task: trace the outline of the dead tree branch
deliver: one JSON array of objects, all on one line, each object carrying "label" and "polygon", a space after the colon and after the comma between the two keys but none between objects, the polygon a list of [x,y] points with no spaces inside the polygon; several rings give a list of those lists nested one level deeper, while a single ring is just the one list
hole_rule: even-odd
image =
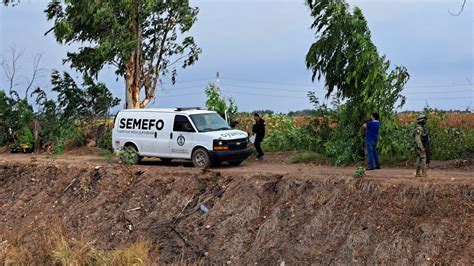
[{"label": "dead tree branch", "polygon": [[18,90],[15,88],[19,86],[24,86],[24,99],[27,100],[28,99],[30,90],[35,86],[35,81],[39,78],[44,77],[46,73],[45,69],[40,67],[42,56],[42,54],[38,54],[33,57],[32,68],[32,72],[30,76],[17,76],[20,74],[19,67],[20,61],[23,55],[23,52],[18,52],[15,47],[10,47],[9,51],[7,56],[0,60],[0,66],[2,67],[4,76],[8,83],[8,93],[11,95],[15,95],[20,99]]},{"label": "dead tree branch", "polygon": [[453,16],[459,16],[464,10],[465,6],[467,2],[467,0],[464,0],[462,4],[461,8],[457,13],[453,13],[450,11],[448,11],[449,14]]}]

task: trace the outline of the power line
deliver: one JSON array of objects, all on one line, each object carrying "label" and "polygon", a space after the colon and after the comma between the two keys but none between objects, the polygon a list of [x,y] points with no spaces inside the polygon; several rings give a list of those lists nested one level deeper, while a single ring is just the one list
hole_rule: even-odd
[{"label": "power line", "polygon": [[402,95],[405,94],[411,95],[416,94],[444,94],[459,93],[474,92],[474,90],[458,90],[456,91],[448,91],[450,92],[443,91],[425,92],[409,92],[401,93]]},{"label": "power line", "polygon": [[[238,95],[236,96],[254,96],[275,97],[287,98],[291,99],[294,98],[303,99],[307,99],[307,96],[284,95],[278,94],[253,93],[251,92],[234,91],[232,90],[224,89],[223,91],[227,93],[236,94]],[[459,100],[466,99],[466,97],[450,97],[428,98],[409,98],[408,96],[407,101],[419,101],[424,100],[422,101],[431,100]],[[180,97],[192,95],[202,95],[205,93],[203,92],[193,92],[189,93],[169,95],[163,95],[163,94],[156,96],[159,97],[165,98],[168,97]]]},{"label": "power line", "polygon": [[[436,88],[457,87],[474,87],[474,84],[470,83],[462,84],[455,83],[452,83],[448,84],[423,84],[417,85],[415,84],[406,86],[405,89],[412,88]],[[309,87],[313,87],[314,83],[310,84],[285,83],[279,82],[266,81],[246,80],[230,78],[224,78],[226,77],[220,79],[223,80],[227,80],[246,83],[262,83],[266,84],[285,85],[290,86]]]},{"label": "power line", "polygon": [[290,89],[272,88],[264,87],[254,87],[250,86],[234,85],[224,83],[224,84],[221,85],[225,86],[234,87],[248,89],[265,90],[280,91],[297,92],[301,92],[304,90],[297,90],[299,89],[294,90]]},{"label": "power line", "polygon": [[179,97],[193,95],[203,95],[203,93],[201,92],[196,92],[194,93],[190,93],[174,95],[162,95],[164,94],[157,95],[157,98],[166,98]]},{"label": "power line", "polygon": [[227,80],[232,81],[248,83],[258,83],[271,84],[280,85],[295,86],[306,87],[310,87],[314,85],[314,83],[309,84],[305,84],[299,83],[301,84],[291,83],[274,82],[268,81],[256,81],[244,80],[229,78],[225,78],[225,77],[222,79],[221,77],[221,80]]},{"label": "power line", "polygon": [[[187,80],[182,81],[178,79],[177,79],[175,84],[188,83],[190,83],[202,81],[210,81],[214,79],[212,78],[199,78],[201,79],[197,79]],[[162,83],[162,85],[171,84],[169,83]]]},{"label": "power line", "polygon": [[425,101],[434,100],[470,100],[465,97],[448,97],[446,98],[407,98],[407,101],[416,101],[427,100]]},{"label": "power line", "polygon": [[[225,83],[221,84],[225,89],[225,86],[245,89],[262,90],[278,91],[297,92],[304,92],[304,90],[302,89],[289,89],[274,87],[260,87],[241,85]],[[472,89],[468,89],[464,90],[459,90],[446,92],[444,91],[439,91],[417,92],[402,92],[403,95],[408,94],[406,95],[415,94],[434,94],[453,93],[474,92],[474,90]],[[203,89],[202,87],[190,86],[186,87],[172,87],[168,89],[171,90],[180,90],[199,89]],[[321,89],[323,88],[319,88],[309,87],[308,85],[307,89],[311,89],[308,91],[314,91],[314,89]],[[428,88],[428,86],[424,86],[424,88]],[[443,88],[441,87],[434,87],[437,88]],[[163,86],[160,87],[164,88]]]},{"label": "power line", "polygon": [[[244,86],[238,85],[224,84],[223,85],[225,86],[241,88],[247,89],[264,90],[280,91],[297,92],[302,92],[303,90],[282,89],[278,88],[258,87]],[[470,89],[472,90],[461,90],[445,92],[407,92],[403,93],[402,91],[402,94],[434,94],[453,93],[470,92],[474,92],[474,90]]]}]

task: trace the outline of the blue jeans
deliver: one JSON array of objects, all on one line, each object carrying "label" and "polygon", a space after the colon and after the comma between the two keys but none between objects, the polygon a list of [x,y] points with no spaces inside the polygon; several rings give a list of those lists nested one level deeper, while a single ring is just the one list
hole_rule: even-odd
[{"label": "blue jeans", "polygon": [[366,147],[368,158],[368,168],[373,168],[380,167],[380,165],[377,150],[377,141],[371,140],[366,140]]}]

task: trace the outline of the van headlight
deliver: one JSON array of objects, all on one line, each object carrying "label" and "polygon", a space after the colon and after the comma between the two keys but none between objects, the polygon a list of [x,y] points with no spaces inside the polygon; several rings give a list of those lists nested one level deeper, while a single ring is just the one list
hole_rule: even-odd
[{"label": "van headlight", "polygon": [[213,143],[213,150],[216,151],[222,151],[229,150],[229,146],[228,146],[226,141],[222,140],[214,140]]}]

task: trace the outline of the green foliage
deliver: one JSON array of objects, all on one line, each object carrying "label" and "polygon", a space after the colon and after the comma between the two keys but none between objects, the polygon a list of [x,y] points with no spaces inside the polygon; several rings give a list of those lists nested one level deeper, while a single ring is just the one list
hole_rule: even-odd
[{"label": "green foliage", "polygon": [[235,98],[226,98],[221,95],[221,92],[218,86],[210,83],[205,89],[205,93],[207,98],[206,105],[207,109],[217,111],[215,112],[219,113],[224,119],[227,112],[228,121],[233,121],[235,118],[238,111],[238,107],[235,103]]},{"label": "green foliage", "polygon": [[409,77],[407,70],[403,67],[391,67],[390,62],[383,56],[379,56],[377,49],[371,40],[371,34],[361,10],[357,7],[352,10],[344,0],[333,1],[327,0],[307,0],[307,4],[311,9],[311,15],[315,18],[311,28],[316,30],[318,40],[313,43],[306,56],[306,66],[313,72],[312,80],[325,78],[326,97],[332,96],[345,103],[337,105],[338,113],[337,120],[338,124],[333,141],[329,142],[326,146],[329,154],[336,157],[336,163],[346,164],[351,161],[358,161],[363,153],[363,132],[360,127],[373,111],[380,113],[383,125],[382,131],[389,132],[396,129],[393,110],[404,104],[405,98],[400,94]]},{"label": "green foliage", "polygon": [[[0,144],[8,144],[6,143],[36,145],[44,149],[58,153],[62,153],[66,147],[79,147],[86,143],[85,125],[100,118],[107,118],[111,108],[119,104],[119,99],[114,97],[103,83],[96,83],[91,79],[86,79],[81,89],[67,72],[60,75],[58,71],[53,71],[52,76],[53,91],[57,96],[56,100],[48,99],[45,91],[39,87],[30,94],[37,97],[35,101],[39,111],[35,112],[32,107],[25,99],[20,99],[14,90],[8,97],[4,91],[0,89]],[[98,143],[103,147],[111,145],[110,129]],[[38,130],[38,140],[35,140],[34,129]]]},{"label": "green foliage", "polygon": [[426,127],[430,137],[432,158],[435,160],[445,160],[461,158],[474,158],[474,128],[455,128],[441,127],[440,122],[447,117],[443,113],[434,115],[428,114],[428,122]]},{"label": "green foliage", "polygon": [[2,0],[2,3],[6,6],[10,6],[8,5],[14,6],[18,5],[20,2],[20,0]]},{"label": "green foliage", "polygon": [[[61,109],[61,120],[68,121],[75,119],[79,119],[89,120],[94,118],[103,117],[107,115],[110,108],[120,104],[120,99],[114,98],[106,86],[102,83],[97,84],[90,78],[86,77],[83,84],[84,88],[80,88],[68,73],[64,72],[62,77],[58,71],[53,71],[51,78],[51,81],[53,85],[52,91],[57,92],[57,107]],[[37,89],[34,93],[39,94],[41,89]]]},{"label": "green foliage", "polygon": [[112,151],[112,130],[111,128],[107,128],[107,130],[103,136],[98,139],[97,145],[98,147]]},{"label": "green foliage", "polygon": [[[344,165],[363,160],[364,156],[363,150],[358,153],[353,152],[361,144],[354,141],[346,141],[352,137],[349,130],[340,130],[333,122],[338,115],[334,110],[328,110],[333,115],[316,116],[312,118],[309,126],[297,126],[291,117],[283,115],[267,116],[268,134],[264,141],[264,148],[268,151],[290,151],[297,150],[302,152],[289,160],[305,161],[306,157],[321,156],[337,165]],[[440,125],[446,115],[430,114],[428,120],[427,130],[430,132],[432,160],[448,160],[474,157],[474,128],[448,128]],[[382,163],[397,163],[402,161],[413,160],[415,156],[413,132],[416,124],[404,125],[396,123],[394,128],[385,131],[381,130],[379,139],[378,148]]]},{"label": "green foliage", "polygon": [[10,135],[10,122],[9,120],[13,111],[9,99],[3,90],[0,90],[0,145],[4,145],[5,144],[9,141]]},{"label": "green foliage", "polygon": [[366,171],[364,167],[360,166],[356,169],[354,176],[360,178],[365,176],[366,175]]},{"label": "green foliage", "polygon": [[414,140],[412,135],[414,128],[411,126],[404,126],[398,125],[395,127],[390,129],[385,126],[381,128],[379,138],[378,149],[381,159],[387,161],[403,161],[410,160],[414,155],[414,148],[413,144]]},{"label": "green foliage", "polygon": [[34,137],[31,128],[31,126],[35,116],[32,108],[27,101],[18,97],[16,92],[14,90],[8,97],[3,90],[0,90],[0,144],[4,144],[9,143],[34,145]]},{"label": "green foliage", "polygon": [[85,100],[88,111],[88,116],[95,119],[100,118],[109,117],[110,109],[120,104],[120,99],[113,96],[109,90],[104,83],[96,83],[90,78],[86,77],[84,82]]},{"label": "green foliage", "polygon": [[79,127],[73,124],[69,125],[64,125],[58,129],[59,133],[54,142],[54,148],[55,153],[59,154],[63,153],[66,147],[77,148],[75,147],[80,147],[84,145],[86,140],[83,130]]},{"label": "green foliage", "polygon": [[[154,96],[161,76],[171,73],[171,79],[174,84],[176,77],[176,64],[180,63],[183,68],[191,65],[197,60],[201,50],[195,43],[194,38],[189,36],[184,36],[192,27],[196,19],[199,10],[190,6],[188,1],[176,1],[136,0],[118,1],[114,0],[92,1],[75,0],[65,1],[51,0],[45,12],[49,20],[54,20],[53,32],[58,42],[69,45],[75,43],[81,45],[77,52],[69,52],[66,61],[71,63],[71,67],[76,69],[87,76],[94,77],[107,65],[116,66],[116,74],[124,76],[128,93],[132,90],[139,92],[132,97],[140,97],[140,90],[144,91],[148,103]],[[134,104],[138,103],[139,99],[133,98]]]},{"label": "green foliage", "polygon": [[66,146],[73,147],[78,147],[84,145],[86,141],[85,133],[83,129],[85,124],[100,118],[107,118],[109,109],[119,104],[120,100],[114,97],[103,83],[96,83],[91,79],[86,79],[83,84],[84,87],[79,87],[69,74],[65,72],[61,75],[58,71],[53,71],[51,78],[53,86],[52,90],[57,93],[57,97],[56,101],[47,99],[47,95],[41,88],[37,88],[31,95],[36,95],[36,103],[40,106],[37,116],[41,126],[40,135],[41,144],[53,146],[53,150],[57,153],[62,153]]},{"label": "green foliage", "polygon": [[292,163],[305,163],[321,161],[326,161],[327,159],[327,157],[318,153],[310,151],[301,151],[290,157],[289,162]]},{"label": "green foliage", "polygon": [[28,127],[22,127],[19,132],[18,134],[19,134],[17,142],[19,144],[23,144],[28,145],[32,147],[35,142],[34,136],[32,130]]},{"label": "green foliage", "polygon": [[270,115],[265,117],[265,119],[271,120],[271,123],[267,123],[268,133],[265,138],[263,144],[264,149],[270,151],[282,151],[305,150],[316,150],[316,141],[313,136],[311,127],[297,127],[292,119],[285,115]]},{"label": "green foliage", "polygon": [[134,149],[130,147],[124,147],[118,154],[119,159],[125,164],[127,165],[131,165],[135,164],[135,159],[137,155],[137,151]]}]

